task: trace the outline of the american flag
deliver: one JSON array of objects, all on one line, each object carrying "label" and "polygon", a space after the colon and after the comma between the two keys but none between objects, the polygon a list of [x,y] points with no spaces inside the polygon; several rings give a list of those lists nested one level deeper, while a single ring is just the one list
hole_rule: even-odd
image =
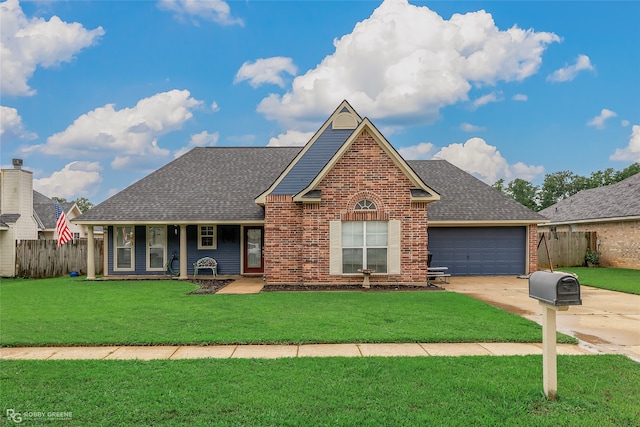
[{"label": "american flag", "polygon": [[58,237],[58,247],[73,239],[72,233],[70,231],[66,217],[59,203],[56,200],[55,204],[56,216],[56,229]]}]

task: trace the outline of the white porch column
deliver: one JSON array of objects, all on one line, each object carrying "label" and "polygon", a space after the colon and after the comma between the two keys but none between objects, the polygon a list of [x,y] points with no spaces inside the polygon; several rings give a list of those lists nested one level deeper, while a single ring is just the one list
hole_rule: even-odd
[{"label": "white porch column", "polygon": [[182,224],[180,226],[180,253],[179,257],[180,265],[180,272],[179,279],[184,280],[188,279],[187,274],[187,236],[186,225]]},{"label": "white porch column", "polygon": [[95,248],[94,233],[93,226],[89,224],[88,228],[87,243],[87,280],[95,280]]}]

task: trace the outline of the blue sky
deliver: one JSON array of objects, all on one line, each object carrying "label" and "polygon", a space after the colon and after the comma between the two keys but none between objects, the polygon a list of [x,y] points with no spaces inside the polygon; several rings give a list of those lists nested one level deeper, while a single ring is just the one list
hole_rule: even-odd
[{"label": "blue sky", "polygon": [[2,52],[0,75],[1,166],[10,168],[11,158],[22,157],[26,169],[34,171],[34,187],[45,194],[73,199],[84,196],[96,204],[195,146],[303,145],[344,98],[363,116],[369,117],[405,159],[444,158],[491,184],[498,179],[524,178],[539,185],[545,174],[567,169],[584,176],[609,167],[619,170],[640,159],[640,2],[517,2],[295,1],[96,1],[20,2],[11,0],[0,3]]}]

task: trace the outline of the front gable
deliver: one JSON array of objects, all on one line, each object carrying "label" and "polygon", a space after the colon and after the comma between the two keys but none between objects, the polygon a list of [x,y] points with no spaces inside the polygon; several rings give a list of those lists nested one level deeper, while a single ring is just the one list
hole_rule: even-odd
[{"label": "front gable", "polygon": [[[354,143],[363,134],[370,136],[369,143],[376,145],[384,152],[384,156],[376,156],[378,162],[384,157],[393,162],[411,183],[411,188],[407,189],[412,201],[429,203],[440,199],[439,193],[428,187],[384,137],[367,118],[362,119],[350,105],[347,101],[343,101],[329,118],[276,180],[266,191],[256,198],[256,203],[263,205],[268,195],[293,195],[294,201],[305,203],[318,203],[323,197],[317,186],[335,166],[338,161],[349,151]],[[384,182],[387,177],[378,175],[375,181]],[[368,163],[375,169],[376,163]]]},{"label": "front gable", "polygon": [[265,276],[268,283],[362,283],[362,269],[373,271],[372,282],[421,283],[425,281],[427,264],[427,204],[440,199],[439,193],[427,186],[367,118],[361,119],[349,111],[339,108],[312,140],[262,197],[265,209]]},{"label": "front gable", "polygon": [[254,201],[263,207],[267,196],[271,194],[296,194],[308,185],[342,146],[353,132],[362,119],[352,108],[347,101],[343,101],[303,148],[266,191],[259,195]]},{"label": "front gable", "polygon": [[[374,186],[379,186],[390,180],[398,180],[401,174],[407,181],[404,189],[408,197],[414,202],[423,202],[427,203],[439,200],[440,196],[437,192],[428,187],[369,120],[365,118],[338,150],[307,186],[294,195],[294,201],[310,203],[319,202],[323,196],[318,187],[338,164],[350,163],[351,167],[349,173],[355,180],[364,173],[367,180]],[[345,156],[349,161],[342,161]],[[382,168],[383,163],[388,167]],[[310,197],[311,193],[315,197]]]}]

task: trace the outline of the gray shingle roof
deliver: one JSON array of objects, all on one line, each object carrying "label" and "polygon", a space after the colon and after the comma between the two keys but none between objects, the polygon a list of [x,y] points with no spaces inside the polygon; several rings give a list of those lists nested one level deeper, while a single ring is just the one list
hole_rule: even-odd
[{"label": "gray shingle roof", "polygon": [[8,226],[8,224],[14,223],[19,219],[21,215],[19,214],[0,214],[0,225],[3,226]]},{"label": "gray shingle roof", "polygon": [[429,204],[428,215],[430,221],[504,221],[508,220],[517,221],[542,221],[546,219],[459,168],[444,160],[420,160],[407,162],[426,184],[441,195],[441,200]]},{"label": "gray shingle roof", "polygon": [[33,191],[33,208],[37,216],[40,220],[42,224],[45,229],[56,229],[55,206],[53,200],[36,191]]},{"label": "gray shingle roof", "polygon": [[[33,206],[35,214],[40,221],[44,229],[55,229],[56,227],[55,201],[52,199],[34,190],[33,193]],[[74,207],[74,202],[64,202],[59,204],[65,213],[67,213]]]},{"label": "gray shingle roof", "polygon": [[616,218],[640,216],[640,174],[636,174],[620,182],[610,185],[582,191],[539,212],[550,219],[552,223]]},{"label": "gray shingle roof", "polygon": [[255,204],[254,199],[267,189],[300,151],[300,147],[242,147],[238,148],[224,147],[200,147],[192,150],[94,207],[76,219],[83,221],[155,221],[178,222],[191,221],[262,220],[264,216],[263,208]]},{"label": "gray shingle roof", "polygon": [[[83,221],[163,221],[168,222],[264,220],[263,208],[257,205],[254,200],[270,186],[300,151],[300,147],[245,147],[239,148],[217,147],[196,148],[161,168],[88,211],[77,219]],[[498,221],[515,220],[539,222],[545,219],[458,168],[443,160],[408,161],[408,163],[423,181],[441,195],[441,200],[429,205],[429,220],[452,221]]]}]

